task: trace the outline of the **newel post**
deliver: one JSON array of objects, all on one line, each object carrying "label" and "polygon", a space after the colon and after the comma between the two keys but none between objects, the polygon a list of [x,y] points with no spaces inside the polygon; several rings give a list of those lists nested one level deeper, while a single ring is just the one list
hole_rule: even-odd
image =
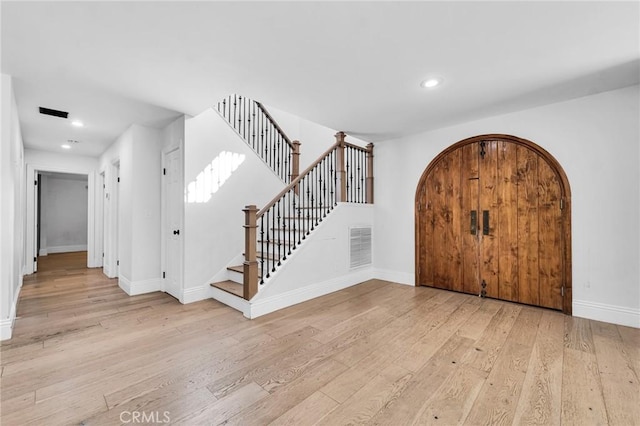
[{"label": "newel post", "polygon": [[243,210],[245,213],[245,260],[243,264],[243,298],[249,300],[258,292],[258,268],[256,248],[257,216],[258,208],[254,205],[248,205]]},{"label": "newel post", "polygon": [[[297,140],[292,141],[293,149],[292,153],[291,174],[291,182],[296,179],[299,175],[300,171],[299,169],[300,165],[299,161],[300,151],[300,147],[301,143]],[[296,195],[300,194],[299,193],[299,188],[297,185],[294,190]]]},{"label": "newel post", "polygon": [[347,202],[346,185],[345,158],[345,133],[341,131],[335,134],[338,145],[336,160],[337,176],[337,188],[338,196],[337,198],[338,202]]},{"label": "newel post", "polygon": [[366,174],[366,198],[365,200],[367,204],[373,204],[374,200],[374,171],[373,167],[374,161],[373,162],[374,156],[373,150],[374,146],[373,143],[369,143],[366,147],[367,151],[366,156],[367,165]]}]

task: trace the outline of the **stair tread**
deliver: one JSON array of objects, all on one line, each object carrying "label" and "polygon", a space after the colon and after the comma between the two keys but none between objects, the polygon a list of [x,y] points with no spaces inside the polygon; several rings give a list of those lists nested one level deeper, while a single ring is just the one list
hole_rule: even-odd
[{"label": "stair tread", "polygon": [[[244,269],[243,265],[235,265],[237,266],[233,266],[227,267],[227,270],[235,272],[242,274],[244,273]],[[258,279],[262,278],[261,277],[260,273],[259,275],[258,273]]]},{"label": "stair tread", "polygon": [[231,294],[235,295],[239,297],[243,297],[243,285],[230,280],[222,281],[221,282],[211,283],[211,286],[227,292]]}]

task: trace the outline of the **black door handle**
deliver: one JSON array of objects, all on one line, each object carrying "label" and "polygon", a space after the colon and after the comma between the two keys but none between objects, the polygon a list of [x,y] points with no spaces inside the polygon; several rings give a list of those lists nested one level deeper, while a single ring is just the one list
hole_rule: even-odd
[{"label": "black door handle", "polygon": [[477,211],[472,209],[471,214],[470,232],[472,235],[476,235],[477,233]]},{"label": "black door handle", "polygon": [[180,231],[178,230],[174,230],[173,233],[175,235],[180,235]]},{"label": "black door handle", "polygon": [[483,235],[489,235],[490,230],[489,221],[489,212],[488,210],[484,210],[483,213]]}]

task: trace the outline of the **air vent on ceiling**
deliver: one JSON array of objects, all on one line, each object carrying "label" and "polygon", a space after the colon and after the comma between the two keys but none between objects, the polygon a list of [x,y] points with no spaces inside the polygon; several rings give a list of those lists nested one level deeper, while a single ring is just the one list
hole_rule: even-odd
[{"label": "air vent on ceiling", "polygon": [[67,119],[69,113],[67,112],[41,107],[39,107],[39,112],[42,114],[49,115],[53,116]]}]

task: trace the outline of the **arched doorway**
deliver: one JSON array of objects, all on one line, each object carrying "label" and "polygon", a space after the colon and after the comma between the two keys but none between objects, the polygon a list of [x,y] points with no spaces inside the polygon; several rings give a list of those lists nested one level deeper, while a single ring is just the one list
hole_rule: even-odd
[{"label": "arched doorway", "polygon": [[493,134],[473,137],[460,141],[440,153],[426,168],[418,184],[415,198],[416,268],[416,285],[424,285],[560,310],[571,314],[571,197],[569,183],[560,165],[549,153],[532,142],[512,136]]}]

